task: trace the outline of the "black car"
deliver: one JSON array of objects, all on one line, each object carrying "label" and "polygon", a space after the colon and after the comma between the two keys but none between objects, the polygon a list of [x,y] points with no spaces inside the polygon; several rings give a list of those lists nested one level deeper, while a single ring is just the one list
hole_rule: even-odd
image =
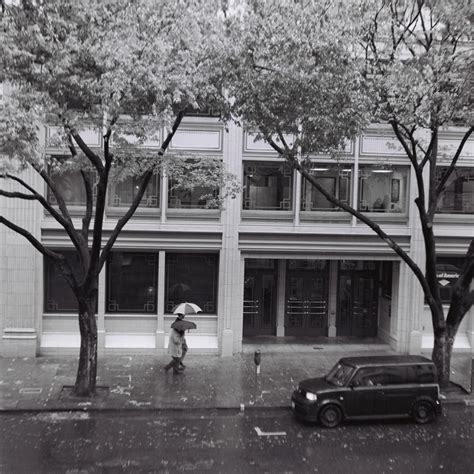
[{"label": "black car", "polygon": [[418,423],[427,423],[441,413],[440,393],[436,369],[432,361],[422,356],[368,356],[342,358],[325,377],[302,380],[292,395],[292,407],[296,417],[309,422],[317,422],[327,427],[335,427],[344,419],[392,418],[410,416]]}]

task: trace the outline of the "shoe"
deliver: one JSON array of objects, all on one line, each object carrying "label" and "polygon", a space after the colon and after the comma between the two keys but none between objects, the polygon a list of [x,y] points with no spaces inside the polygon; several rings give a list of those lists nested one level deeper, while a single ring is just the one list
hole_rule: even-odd
[{"label": "shoe", "polygon": [[173,372],[173,374],[183,374],[184,370],[182,369],[174,369]]},{"label": "shoe", "polygon": [[161,369],[163,369],[166,374],[169,370],[171,368],[169,366],[165,366]]},{"label": "shoe", "polygon": [[186,364],[185,366],[181,361],[179,365],[180,365],[180,368],[181,366],[184,370],[186,368]]}]

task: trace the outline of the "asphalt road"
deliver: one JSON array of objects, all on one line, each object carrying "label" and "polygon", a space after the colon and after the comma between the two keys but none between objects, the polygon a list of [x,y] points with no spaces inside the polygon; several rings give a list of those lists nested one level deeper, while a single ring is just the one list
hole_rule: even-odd
[{"label": "asphalt road", "polygon": [[152,411],[102,412],[0,413],[0,473],[85,473],[148,472],[171,473],[191,472],[202,473],[304,473],[309,472],[332,473],[442,473],[470,474],[474,473],[474,438],[473,433],[474,407],[448,406],[441,418],[432,424],[421,426],[406,420],[400,421],[351,423],[332,429],[304,425],[294,419],[289,410],[256,410],[243,412],[209,411],[156,412]]}]

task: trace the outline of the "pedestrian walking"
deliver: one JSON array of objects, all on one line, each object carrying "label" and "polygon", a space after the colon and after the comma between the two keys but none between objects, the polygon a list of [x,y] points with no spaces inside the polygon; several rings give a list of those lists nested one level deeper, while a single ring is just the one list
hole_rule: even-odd
[{"label": "pedestrian walking", "polygon": [[[183,362],[188,350],[188,347],[186,339],[183,333],[182,351],[182,355],[180,359],[179,366],[183,369],[187,368],[186,367]],[[171,327],[174,328],[175,323],[176,323],[183,320],[185,316],[184,314],[178,313],[177,316],[176,320],[172,323]]]},{"label": "pedestrian walking", "polygon": [[183,373],[183,369],[179,367],[183,351],[182,351],[184,336],[184,331],[179,331],[172,327],[169,338],[168,349],[168,353],[171,355],[172,359],[164,368],[165,372],[168,372],[169,369],[173,368],[173,374],[179,374]]}]

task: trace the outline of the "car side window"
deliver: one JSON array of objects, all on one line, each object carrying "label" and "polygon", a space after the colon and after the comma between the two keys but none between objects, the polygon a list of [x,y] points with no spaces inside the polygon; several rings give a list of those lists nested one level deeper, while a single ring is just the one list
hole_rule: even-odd
[{"label": "car side window", "polygon": [[356,374],[352,382],[352,386],[372,386],[379,385],[383,384],[384,378],[384,374],[379,370],[372,368],[361,368]]},{"label": "car side window", "polygon": [[434,383],[435,381],[434,371],[432,366],[428,365],[418,365],[417,367],[416,365],[417,382],[420,383]]}]

